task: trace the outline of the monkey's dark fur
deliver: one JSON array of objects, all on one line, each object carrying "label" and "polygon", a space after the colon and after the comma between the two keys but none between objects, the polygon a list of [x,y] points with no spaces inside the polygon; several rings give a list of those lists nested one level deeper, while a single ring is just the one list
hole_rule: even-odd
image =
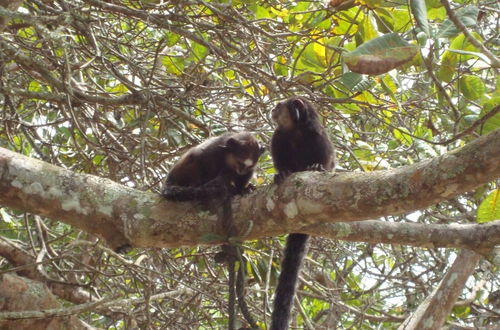
[{"label": "monkey's dark fur", "polygon": [[263,150],[253,135],[247,131],[237,133],[227,133],[217,137],[211,138],[188,150],[177,162],[170,171],[161,192],[166,199],[177,201],[204,200],[223,197],[228,194],[232,196],[244,192],[253,174],[256,163]]},{"label": "monkey's dark fur", "polygon": [[[309,170],[322,170],[331,171],[335,165],[334,149],[320,121],[317,113],[312,104],[302,97],[293,97],[277,104],[272,113],[272,118],[278,125],[272,137],[271,149],[274,165],[278,172],[274,182],[279,184],[292,173]],[[271,330],[284,330],[288,328],[293,300],[298,280],[299,273],[307,248],[308,235],[293,233],[288,236],[275,295],[272,317]]]}]

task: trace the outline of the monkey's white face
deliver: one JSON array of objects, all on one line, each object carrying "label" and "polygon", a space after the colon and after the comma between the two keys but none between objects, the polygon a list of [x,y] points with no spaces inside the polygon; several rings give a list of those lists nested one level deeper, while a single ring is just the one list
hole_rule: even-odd
[{"label": "monkey's white face", "polygon": [[243,161],[239,160],[236,162],[236,166],[237,165],[235,169],[238,175],[246,175],[253,171],[255,166],[255,162],[252,159],[248,158],[244,160]]},{"label": "monkey's white face", "polygon": [[242,158],[241,158],[233,154],[228,154],[226,157],[226,162],[228,166],[235,171],[237,175],[242,176],[246,175],[254,171],[257,162],[258,161],[248,157]]}]

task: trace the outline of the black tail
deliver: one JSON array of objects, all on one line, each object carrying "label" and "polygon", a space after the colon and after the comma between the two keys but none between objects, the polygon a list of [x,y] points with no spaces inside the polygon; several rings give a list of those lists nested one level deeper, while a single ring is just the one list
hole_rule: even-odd
[{"label": "black tail", "polygon": [[167,199],[173,201],[179,201],[208,200],[215,199],[224,200],[225,198],[229,198],[235,194],[234,190],[228,183],[229,179],[222,175],[220,175],[215,178],[199,186],[182,186],[170,183],[167,181],[163,186],[161,190],[161,195]]},{"label": "black tail", "polygon": [[173,185],[165,185],[162,189],[161,194],[163,196],[168,200],[175,201],[182,201],[203,200],[210,198],[209,192],[202,188],[204,186],[198,187],[181,186]]},{"label": "black tail", "polygon": [[274,306],[272,317],[272,321],[270,330],[284,330],[288,329],[288,324],[290,319],[290,315],[299,274],[303,259],[307,251],[307,242],[310,235],[302,234],[290,234],[287,239],[284,255],[281,267],[281,272],[279,277],[275,295]]}]

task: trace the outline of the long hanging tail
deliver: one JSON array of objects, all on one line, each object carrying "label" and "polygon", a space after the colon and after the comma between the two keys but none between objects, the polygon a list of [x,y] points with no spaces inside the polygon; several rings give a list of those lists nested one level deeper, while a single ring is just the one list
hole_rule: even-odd
[{"label": "long hanging tail", "polygon": [[281,272],[279,277],[275,295],[274,306],[272,317],[271,330],[284,330],[288,329],[288,325],[295,292],[298,280],[298,276],[301,268],[302,262],[307,251],[307,242],[309,238],[309,235],[303,234],[290,234],[287,239],[284,255],[281,267]]}]

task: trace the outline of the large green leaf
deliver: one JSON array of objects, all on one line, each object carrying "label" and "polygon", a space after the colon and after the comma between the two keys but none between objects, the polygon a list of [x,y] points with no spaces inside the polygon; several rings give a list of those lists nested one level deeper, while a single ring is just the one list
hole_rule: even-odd
[{"label": "large green leaf", "polygon": [[420,46],[410,44],[395,33],[391,33],[371,40],[363,44],[353,51],[344,54],[344,60],[351,71],[364,74],[380,74],[385,73],[395,68],[412,60]]}]

